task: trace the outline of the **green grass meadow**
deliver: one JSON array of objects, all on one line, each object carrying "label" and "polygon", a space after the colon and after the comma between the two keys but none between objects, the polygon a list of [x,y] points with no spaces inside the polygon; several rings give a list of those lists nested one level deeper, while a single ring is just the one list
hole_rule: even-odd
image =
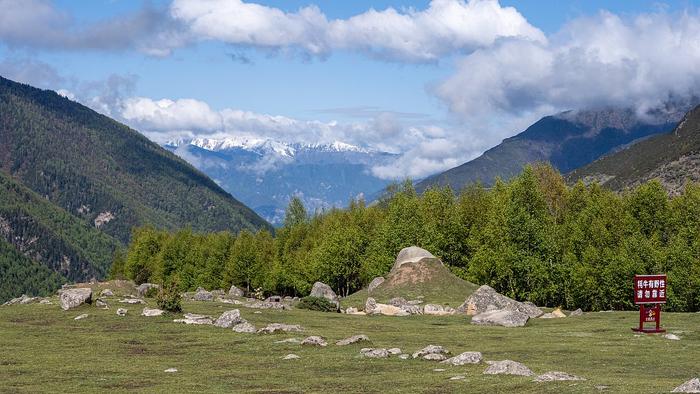
[{"label": "green grass meadow", "polygon": [[[523,328],[482,327],[471,325],[467,316],[412,316],[408,317],[358,316],[300,310],[280,311],[240,308],[243,317],[258,327],[274,322],[301,324],[306,330],[304,334],[243,334],[211,326],[188,326],[171,322],[174,316],[140,317],[142,306],[121,305],[112,297],[109,311],[87,305],[64,313],[55,300],[53,305],[19,305],[0,307],[0,393],[80,392],[247,392],[270,393],[333,392],[502,393],[596,393],[606,386],[605,392],[647,393],[668,392],[690,378],[700,376],[700,314],[663,314],[663,325],[671,332],[678,332],[681,341],[671,341],[657,335],[636,335],[629,329],[637,323],[638,314],[634,312],[611,312],[589,313],[581,317],[548,320],[534,318]],[[358,355],[361,347],[398,347],[408,354],[430,344],[446,346],[454,355],[466,351],[481,351],[485,360],[510,359],[524,363],[537,374],[555,370],[586,377],[586,382],[535,383],[528,377],[482,375],[485,364],[454,367],[424,360],[366,359]],[[184,311],[216,316],[234,306],[212,302],[184,302]],[[320,334],[329,340],[326,348],[310,348],[295,344],[275,344],[276,340]],[[335,341],[354,334],[367,334],[373,342],[340,347]],[[119,306],[130,310],[125,318],[114,314]],[[290,352],[302,357],[297,360],[281,360]],[[88,312],[89,318],[76,321],[74,317]],[[467,377],[463,380],[448,380],[459,373]],[[178,368],[178,373],[163,373],[166,368]]]}]

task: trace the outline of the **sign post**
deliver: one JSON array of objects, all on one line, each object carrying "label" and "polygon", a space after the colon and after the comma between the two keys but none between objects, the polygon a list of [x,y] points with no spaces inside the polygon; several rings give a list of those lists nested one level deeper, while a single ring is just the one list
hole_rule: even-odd
[{"label": "sign post", "polygon": [[[632,328],[633,331],[647,333],[661,333],[667,331],[660,328],[661,310],[661,304],[666,304],[667,288],[667,277],[664,273],[659,275],[635,275],[634,280],[634,300],[636,305],[640,305],[640,316],[638,328]],[[644,323],[655,323],[655,328],[644,328]]]}]

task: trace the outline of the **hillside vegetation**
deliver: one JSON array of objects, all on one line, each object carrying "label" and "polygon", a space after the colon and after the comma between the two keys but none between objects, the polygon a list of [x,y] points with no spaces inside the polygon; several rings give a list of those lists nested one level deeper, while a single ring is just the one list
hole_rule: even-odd
[{"label": "hillside vegetation", "polygon": [[132,227],[151,223],[158,228],[175,229],[187,226],[200,231],[213,231],[269,228],[268,224],[251,210],[233,198],[206,176],[185,162],[133,130],[86,107],[50,91],[45,91],[0,78],[0,170],[4,171],[32,190],[73,215],[78,216],[122,242],[128,241]]},{"label": "hillside vegetation", "polygon": [[265,294],[306,295],[315,281],[327,282],[339,295],[346,296],[362,289],[375,277],[388,274],[400,249],[413,245],[420,246],[442,260],[454,274],[475,284],[488,284],[504,295],[523,301],[528,300],[538,305],[589,310],[634,309],[632,279],[635,274],[669,273],[668,309],[679,311],[696,311],[700,309],[700,185],[689,183],[679,196],[670,198],[658,182],[648,182],[624,194],[617,194],[596,184],[567,186],[560,174],[549,165],[527,166],[521,174],[507,182],[498,181],[491,190],[475,185],[467,187],[457,196],[448,188],[433,188],[418,196],[410,182],[393,189],[393,194],[375,205],[367,206],[360,200],[345,210],[333,210],[309,217],[300,201],[294,199],[288,208],[285,224],[273,238],[268,232],[231,234],[196,234],[186,231],[168,233],[146,228],[137,232],[131,244],[121,273],[139,282],[176,283],[184,290],[202,286],[209,288],[226,288],[232,284],[249,289],[261,289]]},{"label": "hillside vegetation", "polygon": [[689,112],[672,132],[654,137],[640,142],[620,151],[605,157],[585,167],[572,172],[567,177],[572,181],[582,180],[586,182],[596,181],[608,188],[618,191],[633,187],[653,179],[658,179],[669,193],[676,195],[681,193],[687,181],[700,182],[700,107],[696,107],[693,111]]}]

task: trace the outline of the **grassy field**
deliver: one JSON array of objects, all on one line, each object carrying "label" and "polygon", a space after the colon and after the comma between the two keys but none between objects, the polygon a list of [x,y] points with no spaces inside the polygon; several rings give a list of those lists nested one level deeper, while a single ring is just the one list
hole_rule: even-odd
[{"label": "grassy field", "polygon": [[[664,325],[683,339],[676,342],[652,335],[635,336],[630,328],[636,324],[637,314],[633,312],[588,313],[582,317],[551,320],[534,319],[524,328],[481,327],[470,325],[468,316],[433,317],[423,316],[399,317],[357,316],[299,310],[285,311],[262,310],[258,315],[252,309],[240,308],[243,317],[259,327],[272,322],[299,323],[307,329],[304,334],[244,335],[211,326],[189,326],[173,323],[173,316],[148,318],[139,316],[142,306],[126,306],[130,312],[125,318],[114,315],[118,305],[113,300],[110,311],[88,306],[65,312],[56,305],[21,305],[0,307],[0,392],[89,392],[112,391],[175,392],[425,392],[432,393],[455,392],[525,393],[530,392],[600,392],[599,386],[607,386],[606,392],[666,393],[688,379],[700,375],[700,314],[664,314]],[[405,352],[413,352],[429,344],[445,345],[454,355],[466,351],[481,351],[485,360],[510,359],[524,363],[537,374],[552,370],[568,372],[588,378],[585,382],[533,383],[532,378],[482,375],[485,365],[454,367],[423,360],[367,359],[359,357],[359,349],[367,344],[336,346],[334,340],[361,333],[368,335],[375,347],[399,347]],[[309,348],[294,344],[276,344],[277,339],[321,334],[330,341],[326,348]],[[184,304],[185,311],[216,316],[232,306],[218,303],[189,302]],[[281,360],[289,352],[302,356],[299,360]],[[74,316],[89,313],[88,319],[75,321]],[[460,373],[467,379],[454,381],[448,379]],[[170,367],[178,368],[178,373],[163,373]],[[434,368],[446,368],[441,373]]]}]

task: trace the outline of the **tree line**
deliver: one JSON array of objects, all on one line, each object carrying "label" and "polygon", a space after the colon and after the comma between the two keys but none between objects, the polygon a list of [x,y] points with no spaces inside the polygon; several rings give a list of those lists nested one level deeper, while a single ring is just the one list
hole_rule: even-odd
[{"label": "tree line", "polygon": [[315,281],[327,283],[342,295],[348,295],[367,285],[373,278],[388,273],[399,250],[411,245],[421,246],[440,258],[457,276],[478,284],[488,284],[501,293],[521,301],[528,300],[540,305],[589,310],[633,309],[633,275],[638,274],[667,273],[669,277],[667,309],[675,311],[697,311],[700,307],[700,184],[688,183],[680,195],[670,198],[659,181],[650,181],[618,195],[595,184],[567,186],[562,176],[548,164],[526,166],[521,174],[508,181],[497,180],[490,189],[475,183],[455,194],[450,188],[431,188],[419,196],[409,181],[391,187],[378,202],[368,205],[363,200],[354,201],[345,209],[334,209],[309,215],[299,199],[291,199],[283,226],[273,234],[265,230],[254,233],[245,230],[236,235],[226,232],[199,234],[187,229],[174,232],[159,231],[149,226],[135,229],[128,250],[116,258],[111,274],[143,282],[174,284],[183,291],[196,288],[224,288],[234,284],[249,290],[259,289],[267,294],[306,295]]}]

